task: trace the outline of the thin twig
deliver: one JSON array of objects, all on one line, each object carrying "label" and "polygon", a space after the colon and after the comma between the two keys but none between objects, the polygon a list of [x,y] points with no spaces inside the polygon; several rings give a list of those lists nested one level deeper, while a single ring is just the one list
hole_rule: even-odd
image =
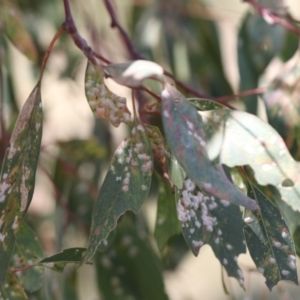
[{"label": "thin twig", "polygon": [[257,1],[253,0],[244,0],[244,2],[246,2],[252,5],[256,12],[264,18],[266,18],[266,17],[274,24],[278,24],[282,26],[288,30],[299,36],[300,36],[300,29],[287,21],[269,9],[259,4]]},{"label": "thin twig", "polygon": [[214,100],[222,104],[226,104],[228,101],[232,100],[249,96],[254,95],[260,95],[264,93],[266,89],[264,88],[257,88],[255,89],[247,90],[236,94],[223,96],[215,98]]}]

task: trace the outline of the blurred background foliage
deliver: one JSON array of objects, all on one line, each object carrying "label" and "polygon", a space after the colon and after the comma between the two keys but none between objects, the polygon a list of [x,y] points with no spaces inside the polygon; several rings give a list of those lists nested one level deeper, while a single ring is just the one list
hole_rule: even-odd
[{"label": "blurred background foliage", "polygon": [[[231,105],[268,119],[270,123],[284,138],[294,158],[299,160],[299,76],[298,37],[280,26],[272,24],[253,12],[248,5],[239,1],[159,0],[114,0],[113,4],[120,22],[129,35],[138,52],[145,58],[157,62],[183,83],[209,97],[219,97],[260,87],[262,82],[268,87],[263,97],[255,95],[231,101]],[[241,290],[236,283],[226,277],[222,279],[220,267],[207,246],[203,248],[197,261],[203,260],[200,265],[190,254],[175,220],[170,219],[165,230],[170,232],[169,240],[161,240],[158,226],[154,232],[155,223],[159,223],[160,214],[169,215],[163,209],[173,210],[175,206],[160,205],[164,200],[168,205],[174,201],[172,192],[162,185],[162,180],[155,175],[149,198],[138,215],[124,214],[117,229],[108,240],[108,245],[102,245],[95,257],[94,266],[85,266],[77,272],[76,265],[67,266],[62,274],[47,269],[42,277],[42,287],[36,291],[27,293],[30,299],[199,299],[199,295],[205,295],[205,299],[244,299],[248,297],[258,299],[283,299],[286,295],[299,293],[298,289],[286,283],[280,284],[269,295],[260,275],[253,271],[253,264],[248,256],[241,259],[241,266],[246,275],[246,292]],[[114,129],[106,122],[101,120],[94,121],[84,96],[83,79],[86,60],[67,34],[63,34],[53,49],[42,86],[42,94],[45,116],[43,140],[34,198],[26,218],[27,223],[34,229],[40,241],[45,257],[71,247],[86,247],[93,206],[106,170],[115,149],[122,137],[126,135],[126,128]],[[63,4],[61,0],[16,0],[10,1],[11,8],[19,17],[19,24],[14,23],[15,18],[0,21],[1,104],[0,159],[2,163],[12,129],[22,105],[37,79],[43,57],[50,41],[64,20]],[[127,49],[117,30],[110,27],[110,18],[102,0],[78,1],[71,2],[75,22],[81,34],[95,50],[113,62],[122,62],[135,58]],[[138,100],[140,110],[154,101],[140,93]],[[290,12],[296,17],[300,8],[298,3],[289,1]],[[128,89],[117,87],[119,94],[129,97]],[[9,40],[3,33],[3,26],[11,29]],[[161,127],[159,119],[151,116],[153,124]],[[290,219],[298,224],[298,217],[290,213]],[[288,99],[295,99],[292,106],[285,105]],[[265,5],[273,5],[273,1],[258,1]],[[230,295],[221,287],[224,280]],[[6,5],[8,1],[0,0],[0,7]],[[189,269],[193,265],[197,267],[194,274]],[[299,241],[299,234],[295,231],[294,237]],[[148,119],[148,115],[141,115],[141,119]],[[280,12],[281,8],[272,6]]]}]

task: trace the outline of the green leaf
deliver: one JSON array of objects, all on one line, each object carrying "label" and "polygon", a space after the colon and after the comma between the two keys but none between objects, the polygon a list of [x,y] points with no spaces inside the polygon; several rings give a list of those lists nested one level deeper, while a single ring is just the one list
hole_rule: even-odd
[{"label": "green leaf", "polygon": [[183,182],[186,176],[186,174],[182,167],[181,167],[176,159],[172,154],[168,153],[169,154],[167,157],[167,167],[168,175],[170,180],[177,188],[181,189],[183,185]]},{"label": "green leaf", "polygon": [[147,136],[145,128],[140,124],[135,124],[131,132],[132,136],[123,141],[116,151],[111,165],[107,173],[94,208],[92,220],[91,233],[89,238],[88,249],[82,261],[86,262],[89,258],[93,256],[97,248],[102,240],[107,238],[108,234],[117,226],[117,221],[128,209],[137,213],[146,198],[148,194],[151,182],[153,163],[151,145]]},{"label": "green leaf", "polygon": [[250,254],[258,269],[266,279],[266,284],[270,290],[277,284],[279,280],[290,280],[298,284],[296,265],[296,255],[292,237],[286,224],[282,216],[279,211],[268,198],[255,187],[251,185],[249,189],[249,196],[256,199],[260,207],[260,211],[254,211],[245,210],[244,217],[244,228],[247,244]]},{"label": "green leaf", "polygon": [[157,205],[157,212],[155,229],[154,236],[156,240],[159,249],[161,252],[171,237],[179,233],[180,233],[180,225],[178,221],[175,202],[174,195],[171,188],[169,183],[160,178],[159,181],[159,185]]},{"label": "green leaf", "polygon": [[300,67],[300,57],[298,56],[296,61],[294,60],[286,64],[285,69],[280,71],[280,72],[270,85],[265,93],[263,97],[269,122],[280,134],[287,143],[288,148],[293,148],[299,150],[295,155],[296,159],[300,159],[300,153],[299,149],[300,143],[300,106],[299,95],[300,97],[299,89]]},{"label": "green leaf", "polygon": [[88,62],[85,75],[85,90],[87,99],[90,106],[96,118],[102,118],[107,119],[111,122],[113,126],[118,127],[122,121],[127,124],[131,123],[131,114],[126,105],[126,98],[120,97],[109,91],[104,82],[102,71],[93,65],[92,63]]},{"label": "green leaf", "polygon": [[147,236],[142,238],[138,233],[138,226],[134,224],[126,214],[119,227],[118,225],[116,238],[110,249],[103,253],[98,253],[95,255],[96,261],[96,268],[99,288],[105,299],[113,300],[134,299],[152,300],[155,299],[164,300],[168,299],[164,290],[161,265],[150,244]]},{"label": "green leaf", "polygon": [[[265,20],[256,14],[248,13],[245,17],[239,32],[238,43],[238,63],[240,75],[240,90],[248,90],[257,88],[259,77],[271,61],[280,51],[283,47],[286,33],[285,29],[279,25],[271,25],[265,22]],[[257,96],[255,95],[242,98],[245,104],[248,112],[255,114],[257,113]]]},{"label": "green leaf", "polygon": [[[16,241],[10,267],[12,269],[21,269],[25,267],[35,265],[43,256],[43,252],[41,247],[35,234],[32,230],[27,224],[23,222],[20,227],[20,228],[16,234]],[[40,266],[34,266],[15,273],[26,290],[30,292],[33,292],[39,289],[41,286],[40,276],[44,273],[44,268]],[[17,284],[20,285],[20,283]]]},{"label": "green leaf", "polygon": [[35,61],[37,58],[37,52],[34,44],[30,36],[27,31],[23,26],[24,22],[21,19],[20,12],[19,10],[12,1],[0,0],[0,4],[1,8],[0,13],[0,29],[4,28],[3,29],[5,33],[11,42],[25,55],[30,59]]},{"label": "green leaf", "polygon": [[293,159],[287,149],[283,140],[275,130],[269,125],[254,115],[239,111],[221,110],[217,111],[205,112],[205,119],[206,121],[205,130],[207,134],[207,147],[209,158],[217,163],[225,164],[230,167],[248,165],[253,169],[255,178],[259,185],[265,186],[269,184],[275,186],[280,193],[283,200],[295,210],[300,211],[300,203],[299,199],[300,191],[300,164]]},{"label": "green leaf", "polygon": [[212,248],[215,255],[226,270],[229,276],[236,277],[242,287],[244,281],[242,272],[238,266],[237,261],[239,254],[246,252],[246,249],[242,227],[242,219],[239,207],[235,205],[231,205],[229,201],[221,200],[206,192],[198,188],[193,181],[188,178],[184,181],[184,185],[181,190],[177,189],[176,194],[177,210],[178,218],[181,223],[182,231],[186,241],[193,254],[197,256],[201,247],[205,244],[209,244]]},{"label": "green leaf", "polygon": [[10,146],[7,150],[4,162],[2,168],[0,184],[0,264],[0,283],[4,284],[6,275],[9,265],[15,242],[15,235],[18,230],[30,203],[33,194],[35,182],[35,175],[39,156],[42,133],[43,120],[41,99],[40,92],[40,85],[38,84],[34,89],[22,108],[10,140]]},{"label": "green leaf", "polygon": [[209,99],[193,98],[187,98],[187,100],[191,102],[197,109],[197,110],[201,111],[214,110],[224,109],[228,109],[226,106],[215,101]]},{"label": "green leaf", "polygon": [[207,140],[204,132],[202,119],[195,107],[189,102],[176,89],[167,84],[162,93],[162,109],[163,123],[167,140],[172,152],[189,177],[203,190],[218,198],[253,209],[257,209],[258,207],[254,200],[250,199],[235,187],[227,178],[221,165],[208,158],[207,149]]},{"label": "green leaf", "polygon": [[0,284],[0,299],[19,300],[27,300],[28,298],[23,288],[19,283],[19,280],[15,274],[9,273],[8,272],[7,278],[7,282],[3,285]]},{"label": "green leaf", "polygon": [[111,78],[119,84],[122,85],[133,88],[141,86],[143,81],[149,78],[157,80],[163,83],[164,81],[163,72],[164,72],[161,66],[153,62],[145,60],[138,60],[134,61],[124,63],[111,64],[103,68],[106,76]]},{"label": "green leaf", "polygon": [[71,248],[65,249],[61,252],[46,258],[40,261],[39,262],[38,264],[51,269],[58,272],[62,272],[67,264],[70,263],[80,263],[82,259],[82,254],[88,249],[84,248],[76,247],[78,248]]}]

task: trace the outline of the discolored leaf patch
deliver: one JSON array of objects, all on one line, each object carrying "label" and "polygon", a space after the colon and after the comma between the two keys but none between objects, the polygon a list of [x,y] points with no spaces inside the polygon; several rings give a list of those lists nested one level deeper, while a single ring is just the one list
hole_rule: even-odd
[{"label": "discolored leaf patch", "polygon": [[261,210],[253,212],[254,211],[245,210],[244,217],[244,230],[248,248],[251,256],[257,267],[259,272],[266,278],[266,284],[270,290],[281,280],[289,280],[298,284],[296,265],[296,256],[295,249],[292,237],[286,224],[278,209],[273,204],[266,196],[255,187],[251,185],[249,189],[249,196],[255,198],[259,204]]},{"label": "discolored leaf patch", "polygon": [[0,283],[4,284],[6,275],[10,261],[15,242],[15,236],[23,219],[32,198],[35,182],[35,175],[39,156],[42,133],[43,118],[42,111],[42,107],[39,83],[34,89],[24,105],[20,113],[10,140],[10,146],[7,150],[3,164],[0,183]]},{"label": "discolored leaf patch", "polygon": [[131,131],[131,137],[124,140],[116,151],[111,165],[107,173],[94,208],[92,220],[91,233],[89,238],[88,249],[82,261],[86,262],[89,258],[93,256],[97,248],[103,239],[106,239],[108,235],[117,225],[117,221],[128,209],[137,213],[148,194],[151,182],[153,163],[151,146],[144,126],[140,124],[135,124]]},{"label": "discolored leaf patch", "polygon": [[196,257],[204,244],[209,244],[212,248],[215,255],[226,270],[229,276],[237,278],[241,286],[243,286],[244,280],[242,272],[237,264],[239,254],[246,252],[246,249],[242,227],[242,218],[240,210],[238,206],[230,204],[229,201],[216,198],[212,195],[198,188],[192,180],[186,178],[182,189],[176,191],[177,212],[178,218],[181,224],[183,234],[188,245]]},{"label": "discolored leaf patch", "polygon": [[258,207],[254,200],[250,199],[236,188],[228,179],[224,172],[222,166],[208,156],[207,149],[207,145],[208,141],[204,129],[204,125],[201,117],[195,107],[185,99],[186,98],[171,86],[167,84],[162,93],[162,112],[164,128],[168,143],[172,152],[189,177],[203,190],[218,198],[252,209],[257,209]]},{"label": "discolored leaf patch", "polygon": [[126,105],[126,98],[120,97],[109,91],[104,82],[103,75],[100,70],[95,67],[92,63],[88,62],[85,75],[85,90],[87,99],[90,106],[96,118],[101,118],[108,119],[115,127],[119,126],[121,122],[128,124],[131,122],[131,114]]}]

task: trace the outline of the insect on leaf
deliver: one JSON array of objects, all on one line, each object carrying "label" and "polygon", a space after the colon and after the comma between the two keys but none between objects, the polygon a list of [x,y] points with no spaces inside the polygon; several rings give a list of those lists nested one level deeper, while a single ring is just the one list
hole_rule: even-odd
[{"label": "insect on leaf", "polygon": [[85,90],[87,99],[90,106],[96,118],[101,118],[108,119],[115,127],[119,126],[121,122],[128,124],[131,122],[131,114],[126,105],[126,98],[120,97],[109,91],[104,82],[102,71],[93,65],[92,63],[88,62],[85,75]]},{"label": "insect on leaf", "polygon": [[296,265],[296,257],[294,245],[292,237],[286,224],[279,211],[269,199],[254,186],[251,185],[248,192],[250,196],[256,199],[259,204],[261,211],[255,211],[245,210],[244,217],[244,230],[248,248],[251,256],[257,267],[259,272],[266,278],[266,284],[270,290],[277,284],[279,280],[289,280],[298,283]]},{"label": "insect on leaf", "polygon": [[202,189],[215,197],[252,209],[257,209],[258,207],[255,201],[249,198],[235,187],[229,180],[225,174],[222,166],[209,158],[207,151],[207,142],[204,130],[204,125],[201,117],[195,107],[189,102],[175,88],[170,85],[166,84],[165,88],[162,93],[162,112],[164,128],[168,143],[172,152],[189,177]]},{"label": "insect on leaf", "polygon": [[88,249],[82,261],[86,262],[89,258],[93,256],[101,241],[107,238],[108,234],[117,226],[117,221],[128,209],[137,213],[146,198],[148,194],[151,182],[153,163],[151,145],[144,127],[140,124],[135,124],[131,132],[131,137],[124,140],[116,151],[111,165],[108,171],[99,193],[94,209],[93,213],[91,231],[88,244]]},{"label": "insect on leaf", "polygon": [[34,89],[24,105],[20,113],[10,140],[10,146],[7,150],[3,164],[0,182],[0,279],[0,283],[4,284],[7,271],[15,242],[15,235],[18,230],[32,198],[35,182],[35,175],[39,156],[42,133],[43,118],[42,111],[42,107],[39,83]]},{"label": "insect on leaf", "polygon": [[11,42],[25,55],[32,60],[37,60],[37,52],[33,42],[30,36],[27,31],[23,26],[24,22],[21,19],[20,13],[18,9],[12,1],[4,0],[0,0],[0,4],[1,8],[0,13],[0,29],[1,27],[1,22],[3,22],[2,26],[3,26],[5,33]]},{"label": "insect on leaf", "polygon": [[259,185],[273,185],[279,192],[283,200],[295,210],[300,211],[300,179],[299,175],[300,171],[300,164],[292,158],[283,140],[273,128],[259,118],[251,114],[242,111],[220,110],[216,111],[205,112],[203,116],[206,123],[205,130],[208,138],[207,147],[208,153],[210,160],[232,167],[249,165],[253,169],[255,178]]},{"label": "insect on leaf", "polygon": [[246,252],[246,249],[242,227],[242,217],[239,207],[235,205],[231,205],[229,201],[221,200],[206,192],[198,188],[192,180],[187,177],[181,190],[177,189],[176,192],[177,212],[178,218],[181,223],[182,230],[185,240],[195,256],[197,256],[201,247],[205,244],[209,244],[212,248],[215,255],[226,270],[229,276],[236,277],[242,287],[244,282],[242,271],[238,268],[237,261],[239,254]]},{"label": "insect on leaf", "polygon": [[150,78],[155,79],[163,83],[164,82],[163,71],[161,66],[153,62],[145,60],[137,60],[129,62],[116,64],[111,64],[105,67],[104,69],[106,76],[111,78],[119,84],[122,85],[133,88],[138,87],[142,85],[143,80]]}]

